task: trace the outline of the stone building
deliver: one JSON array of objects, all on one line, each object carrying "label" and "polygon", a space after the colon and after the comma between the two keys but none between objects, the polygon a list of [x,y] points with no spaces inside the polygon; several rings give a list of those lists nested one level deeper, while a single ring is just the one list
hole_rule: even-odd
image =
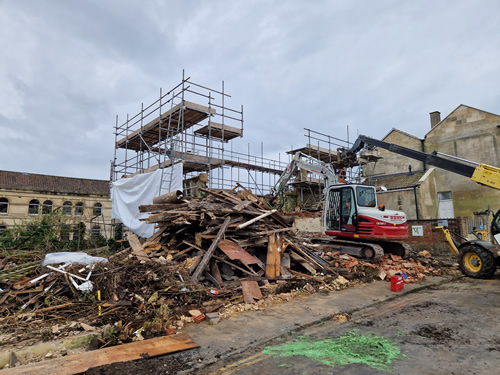
[{"label": "stone building", "polygon": [[0,170],[0,231],[15,225],[23,225],[54,211],[59,210],[64,218],[64,224],[75,229],[70,231],[67,239],[72,239],[80,233],[76,228],[82,224],[85,225],[87,235],[94,236],[100,234],[107,238],[111,237],[111,202],[109,198],[109,181],[55,176],[7,171]]},{"label": "stone building", "polygon": [[[463,176],[438,168],[431,167],[422,162],[380,148],[370,152],[381,158],[375,163],[371,163],[362,168],[366,183],[385,187],[387,191],[379,193],[379,201],[388,208],[406,211],[409,219],[427,219],[463,217],[470,217],[475,212],[490,209],[494,211],[500,208],[500,190],[480,185]],[[500,116],[465,105],[460,105],[441,121],[439,112],[430,113],[431,127],[423,140],[394,128],[381,140],[428,153],[436,151],[477,163],[482,163],[494,166],[500,166],[499,144],[500,138]]]}]

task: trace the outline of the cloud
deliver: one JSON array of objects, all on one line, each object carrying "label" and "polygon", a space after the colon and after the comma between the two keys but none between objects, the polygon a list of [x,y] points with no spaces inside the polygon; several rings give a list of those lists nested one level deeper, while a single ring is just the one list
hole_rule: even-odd
[{"label": "cloud", "polygon": [[0,130],[6,143],[0,150],[1,169],[104,179],[109,177],[109,161],[114,155],[113,129],[117,114],[120,122],[157,99],[160,86],[165,93],[180,82],[183,70],[194,82],[220,90],[223,80],[229,106],[236,108],[244,107],[245,138],[234,141],[233,148],[254,154],[285,159],[284,152],[307,143],[305,127],[346,140],[349,127],[351,140],[359,133],[382,138],[393,126],[422,138],[430,126],[428,113],[439,109],[444,116],[462,103],[499,114],[498,101],[500,42],[496,17],[500,8],[496,0],[403,2],[394,0],[372,1],[257,1],[247,2],[225,1],[210,2],[190,0],[179,2],[118,0],[74,2],[59,0],[5,0],[0,3],[0,48],[5,52],[0,62]]}]

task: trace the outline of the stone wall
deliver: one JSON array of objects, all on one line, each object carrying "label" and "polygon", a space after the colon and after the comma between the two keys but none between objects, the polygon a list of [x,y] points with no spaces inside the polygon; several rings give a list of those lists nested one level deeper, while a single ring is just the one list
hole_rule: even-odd
[{"label": "stone wall", "polygon": [[[408,166],[411,165],[412,171],[423,170],[424,166],[422,162],[409,158],[400,155],[378,147],[377,151],[377,155],[382,158],[373,164],[371,163],[364,167],[363,168],[363,176],[370,176],[385,175],[405,172],[409,171]],[[420,139],[395,129],[394,129],[382,140],[386,142],[392,143],[412,149],[422,151],[422,143]]]},{"label": "stone wall", "polygon": [[[425,137],[425,152],[429,153],[437,151],[480,163],[496,166],[500,166],[500,154],[499,150],[500,144],[500,116],[466,106],[461,105],[430,131]],[[436,168],[436,177],[437,192],[451,191],[455,216],[470,216],[474,211],[487,209],[488,205],[493,209],[497,209],[500,198],[500,190],[495,190],[491,188],[482,186],[472,181],[466,177]]]},{"label": "stone wall", "polygon": [[[25,224],[32,220],[39,218],[42,214],[42,208],[44,201],[48,200],[52,202],[52,211],[58,210],[62,210],[63,203],[68,201],[72,203],[72,210],[71,215],[65,216],[67,224],[76,224],[84,222],[90,234],[90,221],[93,217],[93,208],[96,203],[100,203],[102,206],[101,210],[104,221],[100,218],[93,220],[93,225],[99,225],[101,230],[101,235],[105,233],[103,225],[106,224],[106,233],[108,237],[111,233],[109,226],[111,222],[112,201],[107,197],[98,195],[75,195],[52,193],[43,193],[24,190],[25,191],[17,190],[0,189],[0,198],[6,198],[9,202],[8,212],[5,214],[0,214],[0,224],[8,228],[15,225]],[[29,204],[32,199],[38,200],[40,207],[40,212],[34,215],[28,213]],[[81,216],[75,214],[75,206],[78,202],[83,204],[83,211]]]}]

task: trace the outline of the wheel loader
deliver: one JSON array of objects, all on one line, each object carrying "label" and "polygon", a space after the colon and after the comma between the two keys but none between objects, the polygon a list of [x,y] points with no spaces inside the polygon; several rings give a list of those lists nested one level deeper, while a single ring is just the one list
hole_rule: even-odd
[{"label": "wheel loader", "polygon": [[446,238],[448,247],[457,259],[461,272],[468,276],[475,278],[483,278],[487,279],[492,277],[496,270],[500,265],[500,210],[498,210],[494,216],[491,225],[491,242],[485,240],[487,237],[487,231],[472,231],[477,239],[464,242],[460,244],[455,241],[450,232],[446,227],[439,226],[435,228],[442,230]]}]

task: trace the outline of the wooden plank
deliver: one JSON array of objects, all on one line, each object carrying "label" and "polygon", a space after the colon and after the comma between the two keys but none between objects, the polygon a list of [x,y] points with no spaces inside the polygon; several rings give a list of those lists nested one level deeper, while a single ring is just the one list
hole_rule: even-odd
[{"label": "wooden plank", "polygon": [[308,262],[298,254],[296,252],[292,251],[290,253],[293,259],[297,261],[305,268],[310,272],[313,274],[317,273],[317,270]]},{"label": "wooden plank", "polygon": [[227,226],[228,226],[230,221],[229,215],[225,220],[220,229],[216,237],[212,243],[210,247],[206,252],[202,260],[195,271],[192,276],[192,280],[196,281],[201,273],[207,266],[209,261],[221,239],[226,230]]},{"label": "wooden plank", "polygon": [[244,300],[245,303],[255,303],[255,299],[262,299],[262,294],[258,284],[257,281],[254,281],[242,280],[241,283]]},{"label": "wooden plank", "polygon": [[280,254],[281,241],[275,233],[269,236],[268,250],[267,254],[266,269],[265,276],[271,278],[275,278],[280,275],[281,253]]},{"label": "wooden plank", "polygon": [[247,265],[252,264],[257,264],[262,263],[261,261],[252,255],[247,252],[237,244],[230,240],[221,240],[218,246],[232,261],[236,259]]},{"label": "wooden plank", "polygon": [[242,229],[264,218],[273,214],[278,210],[274,209],[273,210],[266,212],[246,222],[239,225],[238,225],[236,229]]},{"label": "wooden plank", "polygon": [[[248,271],[224,259],[216,256],[212,254],[212,258],[224,263],[225,263],[234,268],[240,270],[240,271],[249,275],[252,276],[258,275],[255,271],[251,270],[251,272]],[[192,246],[197,249],[203,253],[207,252],[205,250],[195,245],[193,245],[187,242],[188,241],[183,241],[183,243],[188,244],[186,245]]]},{"label": "wooden plank", "polygon": [[178,335],[164,336],[155,338],[92,351],[85,352],[31,364],[2,370],[2,375],[37,375],[41,374],[62,375],[67,375],[85,372],[90,368],[119,362],[123,362],[140,359],[146,357],[153,357],[195,348],[199,347],[188,334],[183,333]]},{"label": "wooden plank", "polygon": [[133,251],[132,251],[135,256],[141,261],[143,260],[147,262],[150,262],[151,260],[147,255],[143,248],[142,244],[140,242],[137,237],[134,233],[129,233],[127,237],[127,239],[132,248]]},{"label": "wooden plank", "polygon": [[171,209],[177,209],[188,206],[188,203],[178,203],[174,204],[156,204],[140,205],[139,208],[139,212],[148,212],[163,211],[167,211]]},{"label": "wooden plank", "polygon": [[216,279],[219,284],[219,287],[223,286],[223,281],[220,272],[219,268],[215,259],[211,259],[210,266],[211,273],[215,279]]},{"label": "wooden plank", "polygon": [[296,231],[297,229],[298,228],[293,228],[289,227],[291,228],[283,228],[274,230],[264,231],[254,233],[255,236],[259,236],[263,235],[268,236],[268,235],[278,233],[290,231]]}]

